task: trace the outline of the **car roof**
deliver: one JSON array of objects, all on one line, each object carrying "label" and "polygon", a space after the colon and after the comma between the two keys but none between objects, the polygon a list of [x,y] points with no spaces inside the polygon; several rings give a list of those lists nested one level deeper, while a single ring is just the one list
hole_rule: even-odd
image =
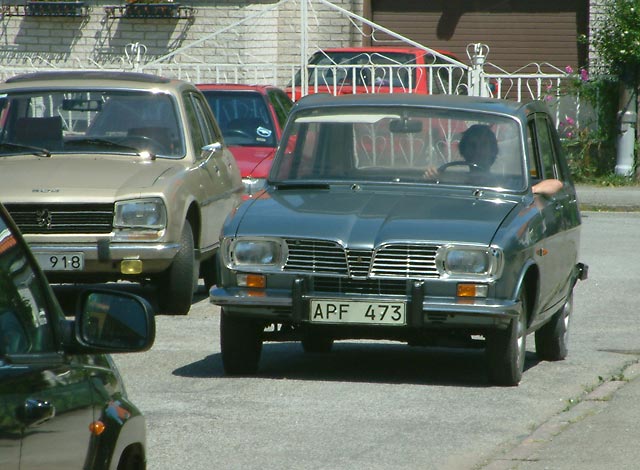
[{"label": "car roof", "polygon": [[265,94],[270,89],[276,89],[277,87],[270,85],[247,84],[231,83],[200,83],[195,86],[202,91],[242,91],[259,92]]},{"label": "car roof", "polygon": [[394,94],[359,94],[335,96],[328,94],[314,94],[308,95],[299,100],[294,108],[296,112],[306,109],[338,106],[343,107],[370,106],[411,106],[461,110],[479,112],[487,112],[495,114],[515,115],[528,114],[532,112],[548,112],[546,105],[540,101],[534,101],[523,103],[507,100],[491,98],[453,95],[431,95],[400,93]]},{"label": "car roof", "polygon": [[0,85],[3,90],[13,89],[36,88],[52,89],[66,87],[91,87],[148,89],[159,88],[163,89],[178,88],[196,88],[191,84],[185,81],[168,78],[156,75],[134,72],[110,71],[46,71],[23,74],[15,76],[8,79]]}]

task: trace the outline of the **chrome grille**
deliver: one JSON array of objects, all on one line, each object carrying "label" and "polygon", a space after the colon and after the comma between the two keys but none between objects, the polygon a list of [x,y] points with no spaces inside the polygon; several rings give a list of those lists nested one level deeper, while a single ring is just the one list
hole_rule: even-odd
[{"label": "chrome grille", "polygon": [[438,246],[433,245],[393,244],[380,247],[374,254],[371,270],[371,277],[427,278],[437,278],[439,275],[435,262],[435,258]]},{"label": "chrome grille", "polygon": [[436,267],[435,258],[439,246],[435,245],[400,244],[391,244],[380,247],[372,254],[371,250],[345,250],[340,244],[330,241],[299,239],[286,239],[289,254],[284,270],[290,272],[321,274],[348,277],[356,279],[377,278],[390,278],[413,279],[438,278],[439,274]]},{"label": "chrome grille", "polygon": [[345,276],[348,275],[347,261],[343,247],[334,242],[318,240],[292,239],[286,239],[289,254],[283,270],[288,271],[315,273],[339,275]]},{"label": "chrome grille", "polygon": [[341,293],[383,295],[407,295],[407,286],[406,281],[399,280],[354,279],[335,277],[318,277],[314,279],[313,290],[320,293]]},{"label": "chrome grille", "polygon": [[50,204],[46,205],[38,204],[6,204],[7,209],[22,232],[26,234],[60,234],[83,233],[110,233],[112,229],[114,210],[114,204]]},{"label": "chrome grille", "polygon": [[366,278],[368,275],[371,262],[372,250],[347,250],[347,256],[349,268],[349,277]]}]

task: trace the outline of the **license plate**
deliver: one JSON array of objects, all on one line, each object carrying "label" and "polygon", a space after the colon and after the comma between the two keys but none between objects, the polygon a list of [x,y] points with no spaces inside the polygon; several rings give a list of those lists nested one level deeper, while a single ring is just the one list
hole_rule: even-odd
[{"label": "license plate", "polygon": [[36,260],[44,271],[80,271],[84,269],[84,253],[35,253]]},{"label": "license plate", "polygon": [[396,325],[406,325],[406,302],[370,301],[346,301],[334,299],[315,299],[310,301],[310,318],[311,322],[323,323],[344,323],[367,324]]}]

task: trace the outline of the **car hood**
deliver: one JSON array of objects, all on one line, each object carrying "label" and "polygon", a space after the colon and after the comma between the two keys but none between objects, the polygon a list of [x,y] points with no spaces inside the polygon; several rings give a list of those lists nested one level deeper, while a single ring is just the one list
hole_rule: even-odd
[{"label": "car hood", "polygon": [[28,202],[41,200],[44,195],[61,199],[112,201],[120,195],[134,195],[157,184],[162,177],[166,177],[179,168],[181,164],[168,160],[146,161],[132,157],[62,156],[55,154],[49,158],[13,156],[0,158],[0,199],[4,202]]},{"label": "car hood", "polygon": [[261,235],[334,240],[351,247],[367,248],[390,242],[414,241],[455,242],[470,242],[488,245],[502,222],[517,204],[517,200],[501,197],[497,194],[475,197],[470,190],[449,194],[439,190],[402,191],[359,190],[288,190],[269,191],[254,201],[248,202],[236,229],[238,235]]},{"label": "car hood", "polygon": [[240,171],[242,177],[266,178],[269,172],[276,151],[276,147],[258,147],[236,146],[230,146],[229,148],[233,155],[239,167]]}]

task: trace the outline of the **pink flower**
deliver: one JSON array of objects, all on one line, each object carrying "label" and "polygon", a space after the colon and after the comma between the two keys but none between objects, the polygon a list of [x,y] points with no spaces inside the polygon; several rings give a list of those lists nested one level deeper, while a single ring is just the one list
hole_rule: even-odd
[{"label": "pink flower", "polygon": [[575,120],[568,116],[566,116],[566,123],[571,126],[575,124]]},{"label": "pink flower", "polygon": [[572,138],[573,135],[572,132],[569,132],[566,134],[567,138]]},{"label": "pink flower", "polygon": [[552,100],[554,98],[550,95],[546,95],[548,96],[545,96],[545,100],[548,102]]},{"label": "pink flower", "polygon": [[568,64],[565,68],[566,73],[572,74],[574,72],[573,68],[569,65]]},{"label": "pink flower", "polygon": [[588,72],[587,70],[583,68],[580,72],[580,77],[582,81],[587,81],[588,79]]}]

